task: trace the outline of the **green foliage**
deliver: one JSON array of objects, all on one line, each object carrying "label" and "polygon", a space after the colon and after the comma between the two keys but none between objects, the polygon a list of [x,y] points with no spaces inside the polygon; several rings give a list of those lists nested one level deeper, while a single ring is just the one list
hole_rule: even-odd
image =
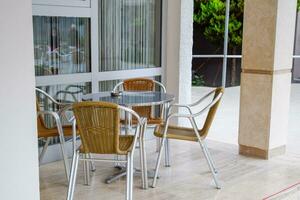
[{"label": "green foliage", "polygon": [[203,75],[194,75],[192,79],[192,86],[203,86],[205,83]]},{"label": "green foliage", "polygon": [[[225,22],[226,0],[194,0],[194,22],[200,24],[202,28],[204,37],[211,42],[215,44],[219,45],[223,42],[224,36]],[[243,18],[244,0],[231,0],[230,5],[229,33],[229,47],[240,47],[242,44],[242,34]],[[297,0],[297,10],[300,11],[300,0]]]},{"label": "green foliage", "polygon": [[[211,42],[218,45],[222,42],[224,37],[225,23],[225,16],[226,6],[225,4],[226,0],[195,0],[194,9],[194,22],[195,22],[201,25],[205,38]],[[241,46],[242,42],[242,32],[243,16],[243,12],[244,0],[231,0],[230,10],[229,33],[229,46],[236,47]]]}]

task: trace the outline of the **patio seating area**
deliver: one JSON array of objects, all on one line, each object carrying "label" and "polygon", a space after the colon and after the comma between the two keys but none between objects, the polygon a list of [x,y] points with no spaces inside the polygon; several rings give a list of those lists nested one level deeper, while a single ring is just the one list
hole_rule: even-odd
[{"label": "patio seating area", "polygon": [[9,200],[122,200],[212,200],[300,200],[300,17],[300,0],[114,0],[4,0],[0,5],[0,92],[1,96],[0,107],[1,164],[0,169],[0,199]]}]

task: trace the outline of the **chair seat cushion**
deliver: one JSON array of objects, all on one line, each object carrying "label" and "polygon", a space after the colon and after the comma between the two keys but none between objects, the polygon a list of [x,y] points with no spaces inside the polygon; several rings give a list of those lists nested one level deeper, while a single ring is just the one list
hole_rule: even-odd
[{"label": "chair seat cushion", "polygon": [[[168,127],[167,134],[167,138],[174,139],[190,141],[198,141],[198,139],[195,132],[193,128],[189,128],[177,126],[173,126],[169,125]],[[154,132],[154,135],[158,137],[163,137],[164,127],[165,127],[164,124],[160,124],[162,125],[157,126]],[[199,130],[200,136],[200,138],[202,134],[201,130]]]},{"label": "chair seat cushion", "polygon": [[[38,127],[38,137],[40,138],[44,137],[43,138],[59,136],[59,135],[57,127],[51,128],[47,129],[49,128]],[[65,125],[67,126],[63,126],[63,130],[64,136],[72,136],[73,131],[72,130],[72,126],[70,125]]]}]

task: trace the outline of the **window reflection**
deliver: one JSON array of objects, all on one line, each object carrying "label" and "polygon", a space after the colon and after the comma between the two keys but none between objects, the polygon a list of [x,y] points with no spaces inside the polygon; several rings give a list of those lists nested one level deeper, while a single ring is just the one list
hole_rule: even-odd
[{"label": "window reflection", "polygon": [[59,17],[33,16],[34,47],[35,69],[36,76],[78,73],[91,71],[90,60],[90,20],[87,18]]}]

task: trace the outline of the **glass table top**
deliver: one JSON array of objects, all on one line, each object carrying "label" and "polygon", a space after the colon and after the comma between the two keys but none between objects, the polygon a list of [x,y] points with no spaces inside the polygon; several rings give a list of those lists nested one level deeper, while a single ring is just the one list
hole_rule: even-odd
[{"label": "glass table top", "polygon": [[173,101],[175,99],[174,95],[168,94],[169,93],[157,92],[151,92],[129,91],[131,92],[124,91],[118,96],[113,96],[112,97],[111,92],[103,92],[95,93],[84,95],[81,98],[82,101],[102,101],[114,103],[125,106],[142,106],[159,105]]}]

